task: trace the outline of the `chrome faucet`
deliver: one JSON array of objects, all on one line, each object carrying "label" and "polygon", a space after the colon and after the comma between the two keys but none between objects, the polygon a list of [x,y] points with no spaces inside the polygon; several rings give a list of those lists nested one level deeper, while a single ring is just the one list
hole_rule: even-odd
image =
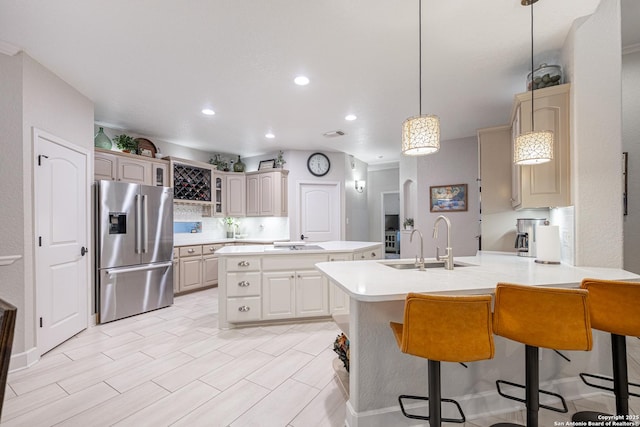
[{"label": "chrome faucet", "polygon": [[422,271],[426,270],[425,269],[425,265],[423,253],[423,236],[421,232],[417,229],[414,229],[411,234],[410,237],[410,242],[412,242],[412,240],[414,233],[418,232],[420,239],[420,259],[419,262],[416,254],[416,260],[415,265]]},{"label": "chrome faucet", "polygon": [[[447,244],[446,251],[444,255],[444,268],[448,270],[453,270],[454,263],[453,260],[453,254],[451,244],[451,221],[446,217],[441,215],[436,218],[434,223],[433,234],[433,238],[437,240],[438,232],[438,223],[443,220],[446,224],[447,230]],[[439,247],[436,247],[436,260],[441,261],[439,253]]]}]

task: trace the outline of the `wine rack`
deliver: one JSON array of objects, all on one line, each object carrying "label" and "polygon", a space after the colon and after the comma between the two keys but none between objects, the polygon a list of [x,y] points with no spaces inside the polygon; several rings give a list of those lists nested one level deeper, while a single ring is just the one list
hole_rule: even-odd
[{"label": "wine rack", "polygon": [[182,164],[174,163],[173,167],[174,183],[174,199],[183,200],[207,202],[211,202],[211,170]]}]

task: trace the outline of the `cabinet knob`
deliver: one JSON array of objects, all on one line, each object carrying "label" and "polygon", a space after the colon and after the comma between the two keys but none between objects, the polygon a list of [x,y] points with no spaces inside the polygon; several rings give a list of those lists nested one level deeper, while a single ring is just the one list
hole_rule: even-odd
[{"label": "cabinet knob", "polygon": [[371,256],[375,258],[376,257],[376,253],[374,251],[373,253],[372,251]]},{"label": "cabinet knob", "polygon": [[192,248],[191,248],[186,252],[190,253],[194,253],[196,251]]},{"label": "cabinet knob", "polygon": [[248,312],[250,311],[250,307],[245,305],[238,307],[238,311],[241,312]]},{"label": "cabinet knob", "polygon": [[293,279],[296,277],[293,275],[291,275],[290,278]]},{"label": "cabinet knob", "polygon": [[250,263],[247,261],[242,261],[238,263],[238,266],[241,267],[246,267],[250,266]]},{"label": "cabinet knob", "polygon": [[213,247],[211,247],[209,248],[210,252],[215,252],[215,248]]},{"label": "cabinet knob", "polygon": [[238,282],[237,286],[238,285],[240,287],[246,287],[250,286],[250,282],[246,281],[243,280],[243,281]]}]

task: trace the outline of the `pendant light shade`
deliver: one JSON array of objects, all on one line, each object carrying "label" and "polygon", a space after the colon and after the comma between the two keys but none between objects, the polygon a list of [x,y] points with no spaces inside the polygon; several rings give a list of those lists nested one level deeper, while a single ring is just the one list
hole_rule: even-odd
[{"label": "pendant light shade", "polygon": [[439,118],[434,115],[422,115],[420,116],[410,117],[403,122],[402,137],[402,153],[405,155],[423,155],[435,153],[440,149],[440,129]]},{"label": "pendant light shade", "polygon": [[[534,112],[534,97],[535,89],[532,84],[531,93],[531,131],[520,135],[514,140],[514,163],[520,165],[533,165],[548,162],[553,159],[553,150],[554,136],[552,131],[535,131]],[[521,0],[521,5],[530,7],[531,15],[531,72],[532,78],[534,73],[533,58],[534,53],[533,42],[533,30],[534,26],[533,11],[533,4],[539,0]]]},{"label": "pendant light shade", "polygon": [[422,8],[422,0],[418,0],[419,8],[419,44],[419,92],[419,115],[410,117],[403,122],[402,131],[402,154],[414,156],[431,154],[437,152],[440,147],[440,124],[438,116],[432,115],[423,115],[422,112]]},{"label": "pendant light shade", "polygon": [[544,163],[553,159],[553,144],[554,136],[552,131],[535,131],[525,133],[518,136],[515,141],[514,154],[514,163],[521,165],[528,165]]}]

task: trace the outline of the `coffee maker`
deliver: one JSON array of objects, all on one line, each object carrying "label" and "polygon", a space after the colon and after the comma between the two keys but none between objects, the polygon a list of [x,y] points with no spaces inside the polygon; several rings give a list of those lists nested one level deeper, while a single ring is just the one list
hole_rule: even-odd
[{"label": "coffee maker", "polygon": [[515,248],[517,252],[518,256],[529,257],[536,257],[536,227],[540,225],[548,225],[549,223],[546,218],[519,218],[516,225],[517,229],[515,244]]}]

